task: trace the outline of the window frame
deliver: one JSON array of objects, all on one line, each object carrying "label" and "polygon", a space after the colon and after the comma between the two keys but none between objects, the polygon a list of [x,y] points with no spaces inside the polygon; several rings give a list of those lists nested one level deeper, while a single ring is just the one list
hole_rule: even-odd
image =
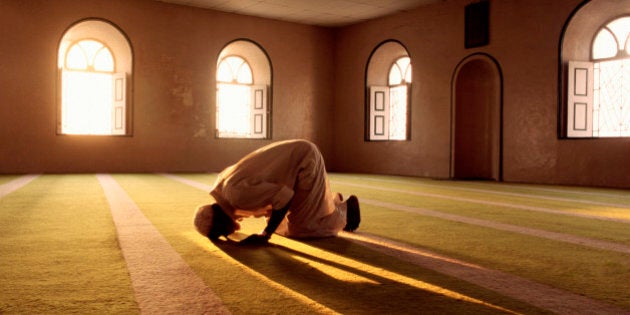
[{"label": "window frame", "polygon": [[[591,139],[630,138],[629,131],[619,130],[620,135],[603,134],[600,128],[600,102],[601,88],[600,71],[602,63],[618,61],[626,61],[630,59],[630,32],[623,38],[618,38],[608,25],[622,19],[630,20],[630,13],[607,20],[596,28],[590,41],[588,59],[584,61],[574,60],[568,60],[566,68],[566,87],[563,93],[566,100],[563,113],[564,128],[560,129],[561,137],[572,139],[587,138]],[[615,56],[595,57],[596,43],[602,31],[606,31],[612,35],[616,51]],[[629,89],[630,85],[619,87],[619,90]]]},{"label": "window frame", "polygon": [[[117,26],[109,21],[98,18],[88,18],[74,22],[64,31],[57,47],[57,76],[56,83],[57,97],[56,134],[62,136],[132,136],[132,108],[131,85],[133,73],[133,50],[127,35]],[[74,133],[64,131],[63,122],[63,115],[64,101],[63,96],[65,87],[63,82],[64,72],[73,72],[105,73],[110,75],[112,80],[110,93],[111,99],[111,127],[108,133],[98,133],[84,132]],[[111,72],[98,70],[89,68],[85,70],[67,67],[68,55],[73,46],[85,40],[97,41],[104,46],[99,49],[106,48],[110,53],[114,68]]]},{"label": "window frame", "polygon": [[610,143],[625,142],[629,139],[619,138],[599,138],[587,137],[573,138],[567,136],[568,123],[569,117],[567,112],[568,106],[568,85],[569,61],[587,61],[591,59],[592,55],[591,43],[602,26],[619,17],[630,15],[630,9],[625,2],[620,2],[612,0],[599,0],[597,1],[583,1],[575,6],[563,23],[558,39],[557,51],[556,92],[556,107],[557,111],[556,120],[556,136],[558,140],[571,141],[604,141]]},{"label": "window frame", "polygon": [[[214,124],[214,134],[216,139],[251,139],[258,140],[271,139],[271,122],[272,110],[271,105],[272,67],[271,62],[265,50],[258,44],[248,39],[244,39],[240,38],[232,41],[224,46],[216,60],[216,66],[214,74],[216,95],[215,93]],[[249,131],[247,135],[237,134],[233,135],[223,134],[219,130],[220,121],[219,86],[222,84],[236,84],[234,79],[230,82],[219,81],[219,70],[221,62],[228,58],[234,56],[243,59],[248,65],[251,72],[251,76],[252,80],[251,84],[247,84],[250,88],[250,108]]]},{"label": "window frame", "polygon": [[[411,141],[412,121],[411,123],[412,111],[412,94],[413,76],[410,77],[411,82],[406,82],[405,77],[406,69],[413,75],[413,64],[412,59],[405,46],[397,40],[386,40],[380,44],[373,50],[367,63],[366,70],[365,84],[366,88],[364,137],[364,141],[369,142],[402,142]],[[404,139],[398,139],[390,137],[390,122],[392,115],[390,111],[391,103],[391,89],[402,86],[406,86],[406,118],[405,135]],[[398,61],[402,58],[409,58],[408,68],[404,69],[400,69],[401,80],[400,84],[390,84],[390,73],[393,67],[399,67]],[[383,97],[384,105],[387,109],[385,112],[376,110],[376,93],[385,93],[386,97]],[[384,134],[376,131],[387,128],[387,132]],[[379,118],[382,124],[377,124],[378,120]],[[387,114],[387,119],[382,117]]]}]

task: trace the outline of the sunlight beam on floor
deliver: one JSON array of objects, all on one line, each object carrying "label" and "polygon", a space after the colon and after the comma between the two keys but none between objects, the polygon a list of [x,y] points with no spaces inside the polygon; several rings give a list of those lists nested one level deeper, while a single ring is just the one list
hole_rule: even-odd
[{"label": "sunlight beam on floor", "polygon": [[[352,269],[373,275],[379,278],[384,278],[423,290],[439,294],[454,299],[465,301],[470,303],[479,304],[491,308],[509,313],[516,313],[512,311],[499,306],[488,303],[439,286],[405,276],[391,271],[349,258],[297,241],[286,238],[280,238],[279,243],[297,251],[303,252],[319,259],[327,261],[329,265],[343,265]],[[324,265],[323,263],[319,263],[311,260],[310,264]],[[355,277],[361,277],[356,274]]]},{"label": "sunlight beam on floor", "polygon": [[[373,279],[369,279],[364,275],[370,275],[377,279],[386,279],[426,291],[445,296],[449,298],[479,305],[509,313],[515,312],[493,304],[435,285],[403,275],[353,259],[349,258],[294,240],[275,235],[271,242],[298,252],[291,256],[301,263],[306,263],[338,280],[362,283],[379,283]],[[276,282],[252,268],[241,263],[213,245],[208,246],[207,240],[190,234],[189,238],[203,248],[237,265],[248,273],[274,288],[320,311],[328,313],[334,311],[306,296]],[[317,258],[317,260],[308,258],[309,257]],[[303,253],[302,257],[298,254]]]},{"label": "sunlight beam on floor", "polygon": [[312,308],[314,312],[330,314],[336,314],[337,312],[311,299],[306,296],[291,289],[276,282],[250,267],[240,262],[215,246],[206,239],[200,238],[198,234],[190,232],[184,235],[199,246],[207,250],[213,254],[217,255],[239,267],[245,272],[258,279],[267,285]]}]

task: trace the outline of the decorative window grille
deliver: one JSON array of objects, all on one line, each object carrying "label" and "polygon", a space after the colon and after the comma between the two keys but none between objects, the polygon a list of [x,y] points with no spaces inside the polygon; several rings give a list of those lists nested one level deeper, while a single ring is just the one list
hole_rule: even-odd
[{"label": "decorative window grille", "polygon": [[614,20],[601,28],[597,33],[592,43],[592,62],[569,62],[567,137],[630,137],[630,17],[623,17]]}]

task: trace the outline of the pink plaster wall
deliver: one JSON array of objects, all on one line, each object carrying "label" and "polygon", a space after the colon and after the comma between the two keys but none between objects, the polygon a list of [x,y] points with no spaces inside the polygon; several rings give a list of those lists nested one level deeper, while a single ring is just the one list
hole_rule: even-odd
[{"label": "pink plaster wall", "polygon": [[[331,140],[326,121],[333,98],[332,90],[334,33],[328,29],[243,16],[146,0],[60,0],[56,1],[0,1],[0,143],[0,173],[47,172],[96,172],[194,171],[219,170],[248,152],[273,141],[292,138],[305,138],[315,141],[325,152],[329,151]],[[77,21],[91,17],[105,19],[118,26],[128,37],[134,53],[132,135],[124,137],[64,136],[56,134],[57,93],[56,82],[57,47],[64,32]],[[267,53],[272,63],[273,79],[273,140],[219,140],[214,137],[214,74],[219,51],[229,42],[240,37],[256,41]]]},{"label": "pink plaster wall", "polygon": [[[558,184],[592,185],[630,188],[630,139],[603,139],[573,140],[561,139],[558,135],[558,64],[559,48],[564,25],[583,0],[550,1],[544,0],[503,0],[490,2],[490,45],[471,49],[464,48],[464,6],[472,2],[465,0],[448,0],[408,12],[341,29],[337,34],[337,60],[336,75],[338,82],[343,82],[344,88],[336,90],[335,107],[336,144],[346,144],[343,155],[338,151],[333,157],[335,168],[345,171],[412,175],[445,178],[450,177],[452,106],[452,76],[459,62],[476,53],[486,54],[497,61],[503,77],[503,145],[502,172],[504,181]],[[363,117],[365,110],[365,67],[371,51],[380,43],[388,39],[398,40],[408,49],[413,65],[412,122],[411,140],[406,142],[363,142],[363,119],[349,120],[345,117]],[[630,2],[617,0],[593,0],[612,4],[617,15],[630,12]]]},{"label": "pink plaster wall", "polygon": [[[0,173],[51,172],[94,172],[217,171],[252,150],[273,141],[291,138],[310,138],[321,147],[329,167],[333,171],[379,173],[448,178],[451,173],[452,82],[455,69],[469,56],[482,52],[497,61],[503,78],[503,180],[515,182],[591,185],[630,188],[630,142],[626,139],[570,140],[558,138],[558,59],[563,26],[583,0],[490,0],[490,45],[472,49],[464,49],[464,8],[471,0],[447,0],[399,14],[338,29],[330,29],[243,16],[146,0],[16,0],[0,2]],[[57,46],[65,30],[75,22],[90,16],[109,20],[123,30],[129,39],[134,53],[133,102],[133,135],[125,137],[60,136],[56,134],[56,70]],[[225,44],[239,37],[253,40],[265,50],[271,60],[273,76],[272,140],[219,140],[214,137],[214,70],[217,56]],[[379,43],[392,38],[406,46],[413,63],[411,140],[402,142],[364,142],[365,89],[365,71],[370,54]],[[630,5],[623,0],[593,0],[616,2],[629,13]]]}]

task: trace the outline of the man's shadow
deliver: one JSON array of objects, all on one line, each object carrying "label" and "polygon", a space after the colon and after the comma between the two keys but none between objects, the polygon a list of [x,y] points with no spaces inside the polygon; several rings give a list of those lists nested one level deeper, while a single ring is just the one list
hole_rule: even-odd
[{"label": "man's shadow", "polygon": [[[430,313],[505,313],[485,305],[470,302],[384,276],[373,271],[380,269],[400,273],[405,277],[426,281],[439,282],[453,286],[454,279],[401,261],[372,251],[349,240],[337,237],[322,239],[302,239],[298,241],[307,245],[325,250],[356,262],[351,266],[329,258],[319,257],[298,248],[292,248],[275,243],[258,246],[244,246],[232,239],[212,241],[216,246],[232,258],[278,284],[303,295],[329,308],[341,313],[392,313],[405,314]],[[470,288],[471,284],[465,284],[469,286],[465,291],[486,290],[478,287]]]}]

